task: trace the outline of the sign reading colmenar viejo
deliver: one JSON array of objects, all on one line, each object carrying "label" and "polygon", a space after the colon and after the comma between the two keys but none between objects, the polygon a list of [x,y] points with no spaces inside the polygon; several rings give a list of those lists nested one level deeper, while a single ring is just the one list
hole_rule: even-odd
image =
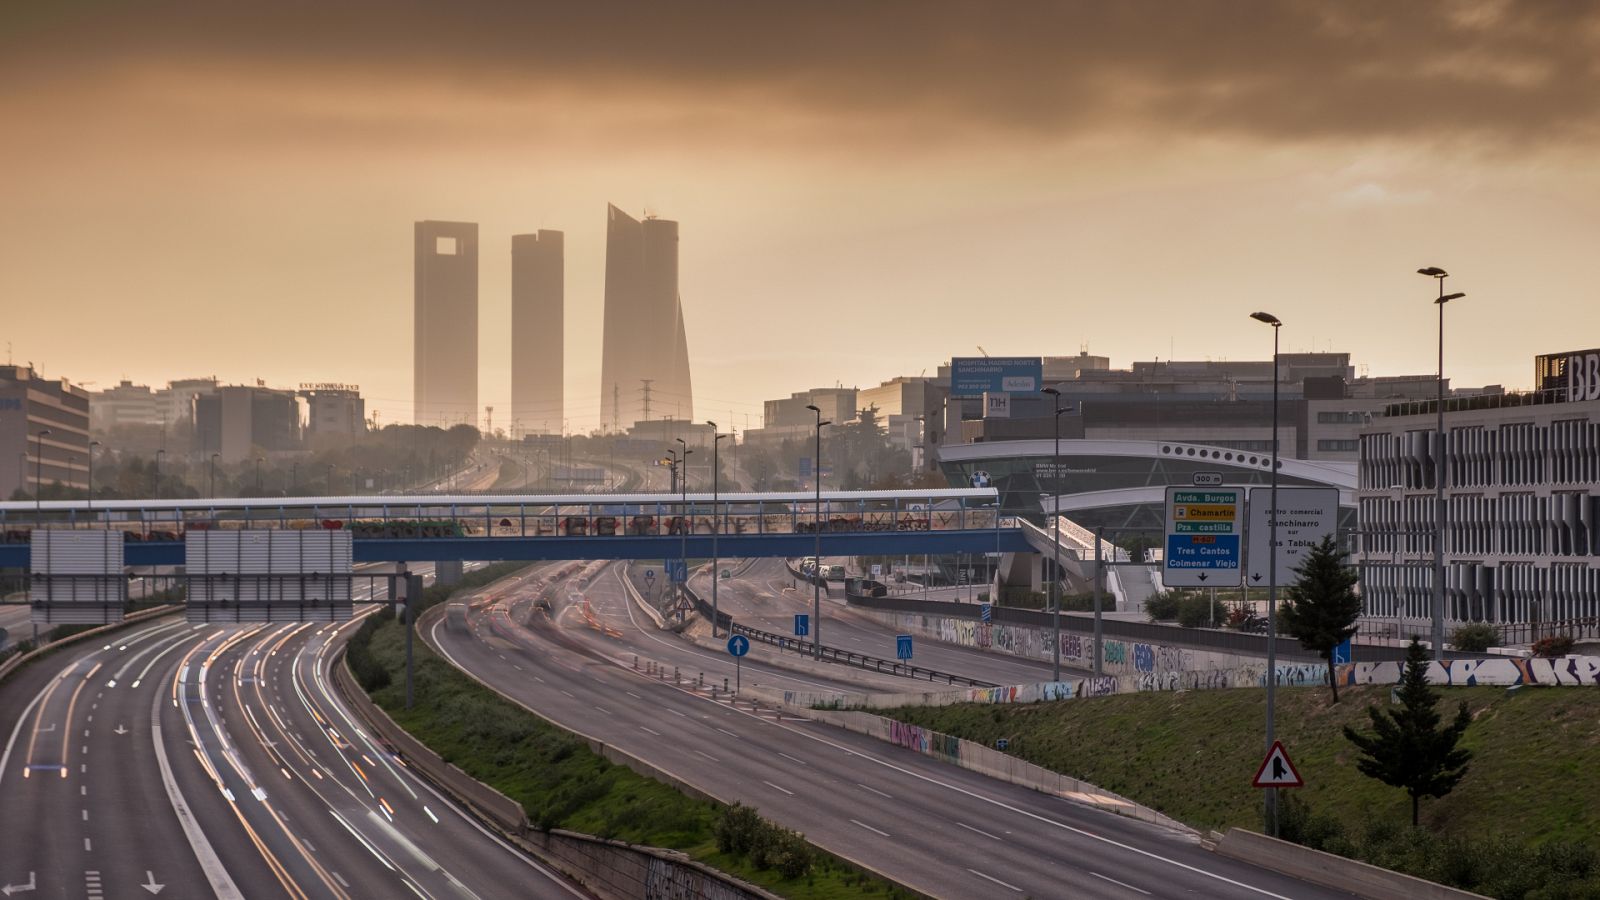
[{"label": "sign reading colmenar viejo", "polygon": [[1569,402],[1575,402],[1600,399],[1600,349],[1593,349],[1540,355],[1535,357],[1535,384],[1538,390],[1554,392],[1556,396]]}]

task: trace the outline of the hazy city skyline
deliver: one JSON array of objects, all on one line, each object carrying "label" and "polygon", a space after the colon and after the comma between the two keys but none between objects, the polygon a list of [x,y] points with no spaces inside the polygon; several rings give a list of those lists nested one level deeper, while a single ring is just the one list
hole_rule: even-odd
[{"label": "hazy city skyline", "polygon": [[[411,222],[427,219],[473,221],[493,240],[543,227],[566,232],[565,410],[574,430],[598,426],[605,232],[596,207],[610,196],[685,223],[681,277],[700,417],[759,418],[761,400],[836,382],[865,386],[928,369],[954,354],[1075,354],[1082,346],[1114,360],[1266,357],[1269,335],[1244,317],[1258,307],[1282,317],[1284,349],[1346,349],[1378,375],[1432,371],[1435,312],[1417,266],[1443,265],[1467,298],[1448,310],[1446,368],[1455,383],[1530,386],[1532,355],[1600,343],[1600,314],[1580,266],[1597,217],[1595,16],[1582,5],[1466,3],[1236,6],[1230,3],[1079,5],[1009,9],[957,4],[897,6],[852,9],[842,20],[796,9],[704,4],[624,15],[477,3],[468,17],[358,3],[337,11],[227,9],[181,4],[75,13],[55,8],[0,12],[0,116],[14,124],[0,158],[12,177],[0,221],[11,359],[97,387],[215,373],[225,382],[355,381],[386,423],[410,418]],[[479,405],[510,410],[510,258],[501,250],[481,255]]]}]

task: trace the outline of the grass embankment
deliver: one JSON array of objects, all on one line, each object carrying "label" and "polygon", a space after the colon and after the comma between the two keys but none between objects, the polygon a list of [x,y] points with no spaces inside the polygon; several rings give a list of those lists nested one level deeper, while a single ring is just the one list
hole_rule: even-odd
[{"label": "grass embankment", "polygon": [[[558,827],[633,843],[679,850],[702,862],[790,898],[902,897],[907,895],[809,847],[795,835],[759,821],[745,807],[726,808],[689,797],[668,786],[599,757],[579,738],[550,724],[478,684],[432,653],[421,641],[415,644],[414,707],[404,709],[404,631],[397,621],[381,615],[364,624],[350,642],[348,656],[353,670],[376,702],[406,730],[466,772],[523,805],[532,827],[546,829]],[[507,573],[493,567],[470,574],[457,589],[487,582]],[[424,606],[441,601],[450,589],[431,589]]]},{"label": "grass embankment", "polygon": [[[1422,802],[1423,831],[1440,839],[1419,841],[1409,833],[1409,800],[1404,792],[1361,775],[1356,768],[1357,751],[1342,735],[1343,724],[1370,731],[1366,706],[1389,703],[1389,687],[1346,688],[1334,707],[1325,688],[1280,688],[1275,728],[1308,787],[1285,793],[1304,803],[1300,825],[1312,833],[1306,843],[1505,897],[1600,897],[1600,690],[1580,688],[1454,688],[1442,690],[1441,712],[1465,699],[1475,719],[1462,741],[1474,754],[1467,775],[1449,796]],[[1111,790],[1200,829],[1262,828],[1261,793],[1249,784],[1263,753],[1265,691],[1241,689],[1131,695],[1015,706],[969,705],[897,709],[882,714],[992,746],[997,737],[1009,739],[1008,753]],[[1526,884],[1499,868],[1523,869],[1531,879],[1542,869],[1550,875]]]}]

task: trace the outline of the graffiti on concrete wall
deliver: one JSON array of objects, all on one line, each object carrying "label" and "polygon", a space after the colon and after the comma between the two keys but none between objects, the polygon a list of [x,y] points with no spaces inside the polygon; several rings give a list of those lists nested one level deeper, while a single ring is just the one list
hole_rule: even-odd
[{"label": "graffiti on concrete wall", "polygon": [[751,895],[735,887],[710,877],[695,869],[675,864],[667,860],[652,857],[647,867],[641,896],[650,900],[743,900]]},{"label": "graffiti on concrete wall", "polygon": [[[1498,686],[1525,685],[1576,686],[1583,685],[1600,686],[1600,657],[1581,656],[1557,659],[1523,658],[1463,659],[1429,663],[1428,680],[1433,684],[1457,686],[1493,685]],[[1397,683],[1400,679],[1403,664],[1398,662],[1360,663],[1338,667],[1338,679],[1345,685]]]}]

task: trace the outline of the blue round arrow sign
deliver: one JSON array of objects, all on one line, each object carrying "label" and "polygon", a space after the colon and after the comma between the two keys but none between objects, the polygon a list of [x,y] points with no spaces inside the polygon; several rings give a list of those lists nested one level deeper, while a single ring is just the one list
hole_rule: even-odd
[{"label": "blue round arrow sign", "polygon": [[729,638],[727,645],[728,652],[735,657],[741,657],[747,654],[750,646],[748,638],[742,635],[735,635]]}]

